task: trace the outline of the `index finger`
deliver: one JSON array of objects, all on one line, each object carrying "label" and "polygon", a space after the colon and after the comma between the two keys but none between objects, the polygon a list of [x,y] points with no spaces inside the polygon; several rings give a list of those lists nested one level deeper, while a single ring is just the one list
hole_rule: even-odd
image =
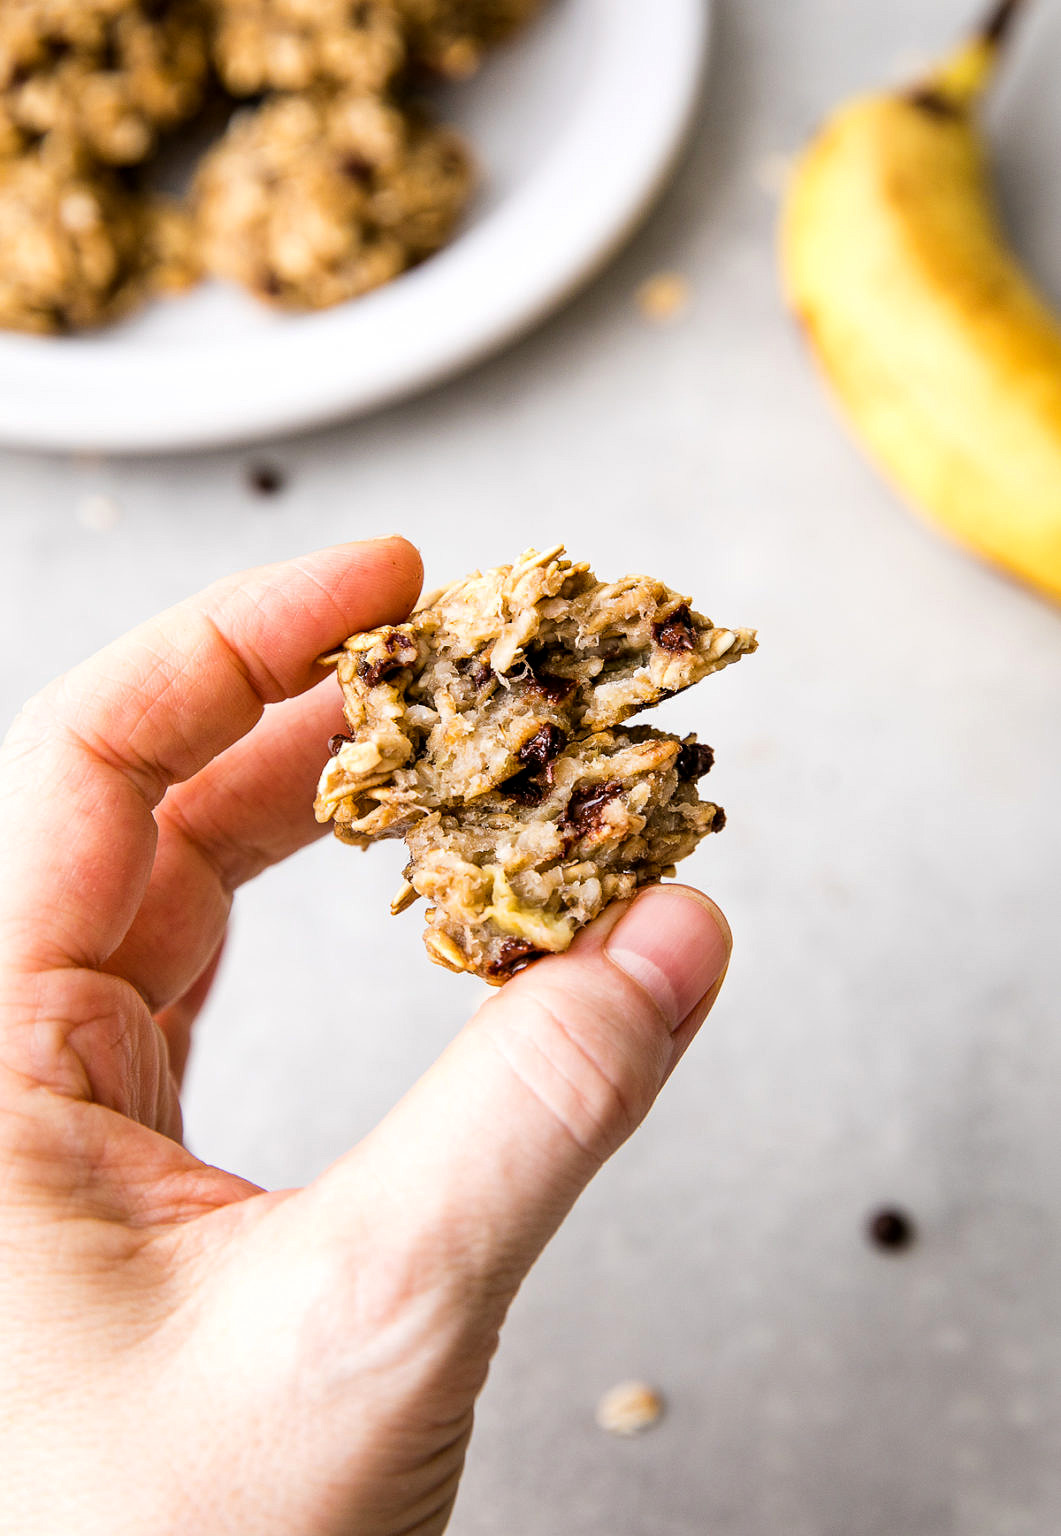
[{"label": "index finger", "polygon": [[16,965],[99,965],[117,948],[135,915],[150,876],[156,832],[152,811],[170,784],[189,778],[253,727],[267,704],[302,693],[322,676],[316,658],[356,631],[403,618],[415,600],[423,573],[418,553],[404,539],[394,538],[335,547],[224,579],[131,632],[61,678],[31,700],[14,724],[0,753],[0,847],[4,848],[5,878],[0,884],[0,947]]}]

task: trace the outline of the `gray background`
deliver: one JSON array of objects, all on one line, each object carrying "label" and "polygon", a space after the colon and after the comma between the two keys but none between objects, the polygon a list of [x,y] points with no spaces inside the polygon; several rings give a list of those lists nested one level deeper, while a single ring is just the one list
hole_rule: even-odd
[{"label": "gray background", "polygon": [[[669,707],[670,718],[715,744],[713,784],[731,823],[688,867],[731,914],[737,949],[724,999],[646,1127],[606,1169],[523,1289],[486,1392],[453,1531],[471,1536],[1051,1536],[1061,1527],[1059,872],[1058,758],[1061,639],[1057,613],[928,531],[896,502],[841,432],[778,297],[773,253],[777,166],[836,99],[947,42],[969,18],[967,0],[729,0],[719,5],[713,63],[689,156],[648,226],[595,286],[532,337],[460,381],[376,417],[259,451],[132,462],[2,456],[0,710],[6,720],[27,692],[121,630],[226,571],[347,537],[401,529],[422,546],[431,580],[561,538],[606,574],[646,568],[692,594],[718,621],[759,626],[761,653]],[[353,854],[326,840],[241,893],[224,971],[199,1033],[186,1100],[189,1142],[203,1156],[273,1186],[309,1178],[369,1127],[457,1028],[480,991],[421,959],[416,916],[386,918],[401,853]],[[1004,200],[1017,243],[1053,298],[1061,302],[1061,13],[1042,4],[1018,41],[993,118]],[[592,1425],[597,1395],[630,1374],[656,1382],[670,1405],[660,1427],[634,1443],[610,1439]],[[632,298],[639,281],[663,267],[686,273],[695,289],[691,311],[668,329],[646,325]],[[901,1258],[871,1250],[861,1234],[866,1213],[887,1200],[911,1210],[921,1241]],[[284,466],[288,489],[268,501],[247,492],[244,466],[264,456]],[[116,497],[123,516],[108,532],[85,528],[76,509],[94,491]]]}]

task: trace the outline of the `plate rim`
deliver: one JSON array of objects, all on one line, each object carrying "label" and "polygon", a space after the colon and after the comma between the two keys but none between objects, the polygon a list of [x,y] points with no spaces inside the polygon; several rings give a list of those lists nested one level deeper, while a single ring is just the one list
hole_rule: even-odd
[{"label": "plate rim", "polygon": [[[152,412],[149,389],[159,364],[142,343],[124,354],[71,351],[57,371],[50,349],[73,343],[13,335],[0,338],[0,443],[17,448],[134,455],[216,449],[310,430],[373,411],[437,386],[526,334],[588,283],[627,241],[662,191],[689,132],[710,53],[713,0],[593,0],[606,24],[604,73],[590,77],[590,90],[568,129],[533,174],[484,218],[422,266],[372,294],[333,310],[302,316],[211,349],[201,342],[164,351],[169,381],[182,386],[183,411]],[[636,59],[639,84],[647,77],[655,88],[636,117],[611,115]],[[548,260],[526,259],[525,228],[536,223],[538,204],[553,212]],[[386,366],[359,370],[358,355],[343,349],[360,334]],[[617,142],[610,167],[594,148],[604,122]],[[598,174],[592,198],[586,199],[577,179],[589,164]],[[144,399],[143,411],[118,423],[115,414],[129,398]],[[502,290],[487,278],[499,265],[515,283]],[[273,367],[252,368],[263,351]],[[558,206],[566,209],[563,228],[554,219]]]}]

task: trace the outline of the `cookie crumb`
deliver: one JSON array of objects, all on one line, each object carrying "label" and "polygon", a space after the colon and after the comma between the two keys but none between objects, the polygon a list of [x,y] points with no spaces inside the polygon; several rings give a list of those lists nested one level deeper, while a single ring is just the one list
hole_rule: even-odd
[{"label": "cookie crumb", "polygon": [[276,495],[285,490],[286,478],[282,470],[275,464],[262,462],[249,465],[245,474],[248,487],[253,494],[266,497]]},{"label": "cookie crumb", "polygon": [[119,503],[112,497],[103,493],[92,493],[81,499],[76,510],[77,521],[83,527],[94,532],[106,532],[114,528],[121,521],[122,509]]},{"label": "cookie crumb", "polygon": [[663,1401],[659,1393],[643,1381],[627,1381],[617,1385],[604,1394],[597,1405],[596,1422],[601,1429],[618,1436],[634,1436],[653,1426],[663,1414]]},{"label": "cookie crumb", "polygon": [[884,1208],[872,1214],[867,1223],[867,1234],[871,1242],[877,1247],[896,1252],[905,1251],[915,1242],[917,1233],[915,1224],[905,1212],[896,1208]]},{"label": "cookie crumb", "polygon": [[637,303],[643,317],[653,323],[666,323],[678,318],[688,309],[692,295],[691,285],[684,276],[676,272],[659,272],[641,284],[636,293]]}]

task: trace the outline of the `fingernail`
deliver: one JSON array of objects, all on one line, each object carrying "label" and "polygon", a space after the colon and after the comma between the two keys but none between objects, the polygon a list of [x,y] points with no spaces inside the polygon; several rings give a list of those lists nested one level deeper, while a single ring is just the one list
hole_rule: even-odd
[{"label": "fingernail", "polygon": [[603,949],[610,960],[640,984],[655,1001],[673,1033],[719,981],[728,963],[733,940],[724,915],[706,896],[687,887],[655,887],[642,893],[608,936]]}]

